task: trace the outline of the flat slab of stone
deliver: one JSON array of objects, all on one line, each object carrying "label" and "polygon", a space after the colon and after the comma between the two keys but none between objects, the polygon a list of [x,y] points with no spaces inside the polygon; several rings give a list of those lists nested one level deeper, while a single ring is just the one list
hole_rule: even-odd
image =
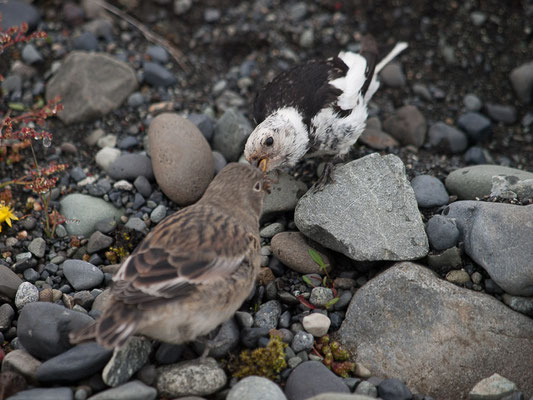
[{"label": "flat slab of stone", "polygon": [[412,260],[424,257],[428,252],[428,242],[414,192],[405,174],[405,169],[401,160],[393,155],[382,156],[374,153],[336,168],[333,173],[334,182],[326,185],[322,191],[314,192],[310,190],[298,202],[295,212],[295,223],[302,233],[326,247],[344,254],[354,260],[359,261],[394,260]]},{"label": "flat slab of stone", "polygon": [[65,109],[58,113],[58,117],[67,124],[92,120],[106,114],[120,106],[121,104],[137,87],[137,80],[135,72],[130,66],[114,57],[105,54],[75,51],[71,52],[46,86],[47,101],[61,95],[61,102]]},{"label": "flat slab of stone", "polygon": [[481,198],[490,195],[493,182],[492,176],[513,176],[520,180],[533,179],[533,173],[513,168],[489,164],[485,165],[477,165],[458,169],[449,174],[445,182],[446,187],[450,194],[457,195],[459,199],[474,200],[476,197]]},{"label": "flat slab of stone", "polygon": [[437,399],[467,399],[470,391],[479,381],[497,372],[513,382],[524,392],[526,398],[533,393],[533,381],[531,373],[531,361],[533,357],[533,320],[512,310],[491,296],[458,287],[441,279],[429,269],[413,263],[399,263],[370,281],[355,293],[346,314],[346,318],[336,336],[346,348],[356,356],[355,361],[366,366],[374,376],[395,377],[405,382],[412,391],[429,395]]}]

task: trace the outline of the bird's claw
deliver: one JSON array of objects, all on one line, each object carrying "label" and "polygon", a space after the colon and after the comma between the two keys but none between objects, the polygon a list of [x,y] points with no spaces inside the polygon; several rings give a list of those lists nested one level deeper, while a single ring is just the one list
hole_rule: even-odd
[{"label": "bird's claw", "polygon": [[327,184],[330,183],[334,183],[335,181],[333,177],[334,164],[332,162],[328,162],[325,166],[324,170],[321,176],[318,181],[314,184],[311,190],[315,193],[322,191]]}]

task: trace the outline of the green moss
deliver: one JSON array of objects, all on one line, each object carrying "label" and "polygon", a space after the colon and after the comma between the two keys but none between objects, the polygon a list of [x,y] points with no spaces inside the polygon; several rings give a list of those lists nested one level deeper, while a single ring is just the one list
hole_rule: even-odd
[{"label": "green moss", "polygon": [[285,359],[285,355],[284,350],[288,345],[282,342],[280,336],[275,336],[271,335],[268,345],[264,348],[258,348],[252,351],[248,350],[241,352],[237,361],[228,366],[234,377],[241,378],[254,375],[261,376],[271,379],[275,379],[278,375],[287,365]]}]

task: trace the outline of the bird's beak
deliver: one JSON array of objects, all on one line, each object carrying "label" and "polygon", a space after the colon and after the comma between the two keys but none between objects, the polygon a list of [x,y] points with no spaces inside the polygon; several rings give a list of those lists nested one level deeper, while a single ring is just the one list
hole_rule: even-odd
[{"label": "bird's beak", "polygon": [[267,158],[262,158],[258,163],[258,168],[264,173],[266,173],[268,160]]}]

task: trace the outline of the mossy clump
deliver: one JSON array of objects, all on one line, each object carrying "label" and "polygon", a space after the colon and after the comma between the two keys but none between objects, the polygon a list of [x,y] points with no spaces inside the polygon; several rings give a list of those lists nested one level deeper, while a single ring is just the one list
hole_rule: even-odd
[{"label": "mossy clump", "polygon": [[325,335],[315,342],[315,348],[323,357],[323,363],[336,374],[344,378],[346,378],[355,372],[355,363],[348,361],[349,357],[349,354],[347,350],[343,349],[338,341],[331,341],[329,335]]},{"label": "mossy clump", "polygon": [[259,348],[252,350],[245,350],[241,352],[237,360],[228,366],[234,377],[241,378],[254,375],[264,377],[273,380],[277,377],[281,371],[287,367],[284,350],[288,345],[282,341],[280,336],[276,335],[271,335],[270,340],[267,346],[263,348]]}]

